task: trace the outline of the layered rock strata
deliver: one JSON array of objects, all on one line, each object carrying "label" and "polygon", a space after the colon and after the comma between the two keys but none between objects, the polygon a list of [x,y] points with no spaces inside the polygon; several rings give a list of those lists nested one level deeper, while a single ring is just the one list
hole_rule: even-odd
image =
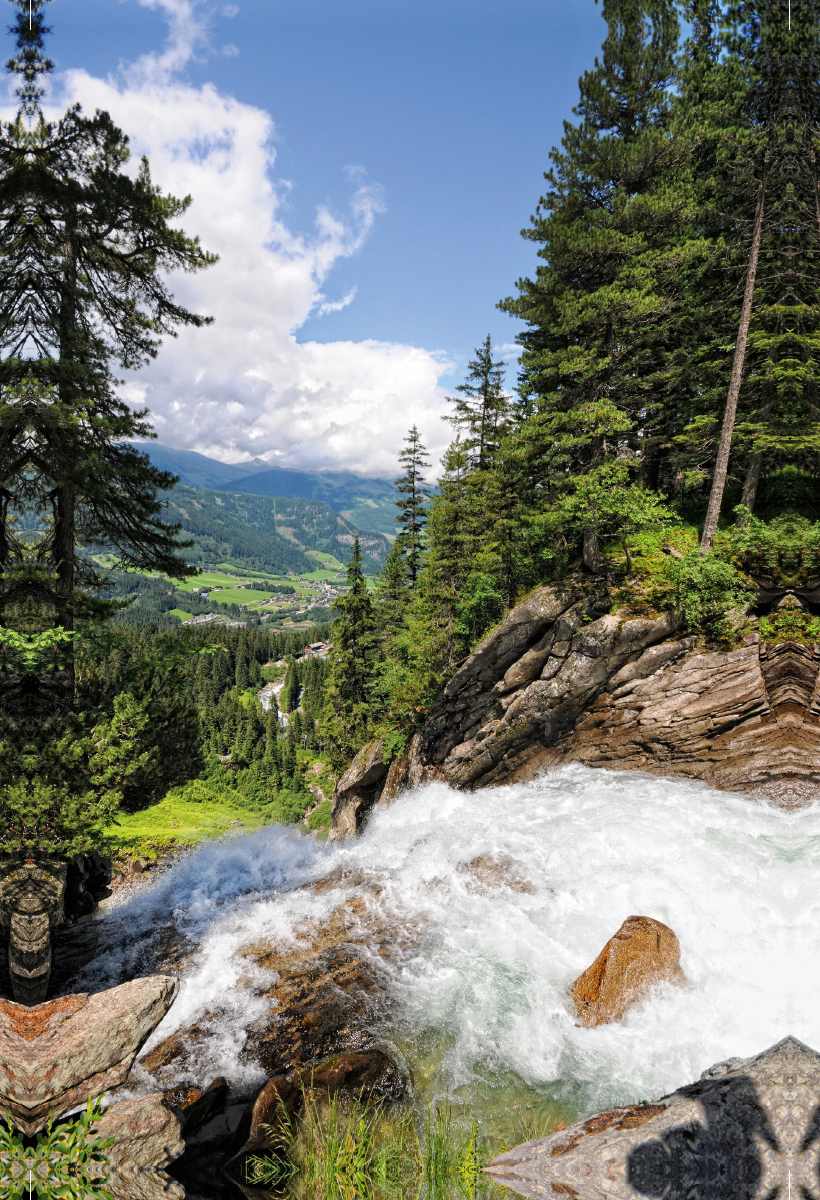
[{"label": "layered rock strata", "polygon": [[334,794],[332,836],[343,837],[361,827],[371,805],[390,802],[404,788],[439,779],[461,789],[529,781],[542,769],[572,762],[702,780],[717,788],[762,795],[785,807],[798,807],[820,791],[820,647],[784,640],[767,647],[755,631],[747,634],[742,644],[730,650],[711,649],[702,638],[684,634],[675,613],[639,618],[626,611],[611,613],[609,596],[594,586],[581,581],[539,588],[517,605],[464,662],[432,706],[428,718],[403,756],[388,765],[378,742],[362,750]]},{"label": "layered rock strata", "polygon": [[9,1113],[16,1128],[31,1137],[44,1128],[51,1114],[58,1117],[124,1081],[139,1050],[170,1008],[178,992],[178,980],[167,976],[148,976],[95,995],[77,994],[32,1007],[0,1000],[0,1109]]},{"label": "layered rock strata", "polygon": [[533,1198],[564,1196],[576,1200],[639,1200],[648,1196],[673,1200],[771,1200],[789,1195],[807,1200],[820,1200],[820,1054],[790,1037],[750,1060],[732,1059],[705,1072],[701,1080],[653,1103],[613,1109],[577,1123],[549,1137],[526,1143],[495,1159],[485,1170],[494,1180],[521,1196]]}]

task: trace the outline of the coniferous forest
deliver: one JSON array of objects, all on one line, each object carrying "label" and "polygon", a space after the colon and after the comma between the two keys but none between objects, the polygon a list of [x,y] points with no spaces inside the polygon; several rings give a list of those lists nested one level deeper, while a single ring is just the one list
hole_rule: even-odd
[{"label": "coniferous forest", "polygon": [[[195,519],[173,501],[176,481],[140,448],[153,434],[150,412],[125,403],[120,373],[145,367],[180,329],[207,330],[212,317],[180,305],[169,286],[174,273],[208,271],[217,258],[183,229],[192,198],[167,195],[107,112],[50,114],[47,0],[12,0],[16,115],[0,124],[0,942],[0,988],[15,997],[0,1043],[9,1113],[0,1122],[0,1191],[44,1197],[183,1195],[162,1173],[194,1130],[212,1129],[186,1163],[209,1200],[239,1181],[281,1190],[302,1171],[318,1196],[444,1195],[487,1195],[480,1164],[518,1138],[567,1133],[538,1170],[603,1134],[613,1139],[667,1113],[659,1081],[689,1068],[714,1034],[768,1017],[760,968],[791,983],[789,953],[812,922],[796,920],[794,873],[813,870],[814,829],[790,842],[761,798],[816,816],[817,746],[805,735],[795,802],[747,785],[761,728],[776,759],[806,715],[816,733],[820,634],[820,0],[600,0],[603,43],[546,169],[542,196],[521,197],[532,268],[497,305],[516,322],[520,355],[512,367],[484,331],[447,405],[450,446],[435,466],[415,423],[396,452],[394,533],[361,532],[326,505],[297,509],[313,540],[302,547],[261,495],[215,493]],[[760,1181],[753,1130],[769,1119],[735,1056],[687,1090],[683,1151],[670,1121],[648,1145],[646,1194],[683,1196],[700,1134],[690,1099],[721,1094],[700,1146],[713,1178]],[[174,582],[230,565],[231,548],[250,570],[287,570],[288,618],[237,604],[215,616],[204,588],[177,617]],[[513,689],[535,710],[549,687],[569,693],[596,656],[605,666],[551,724],[530,774],[492,775],[515,741]],[[636,684],[626,788],[604,758],[548,759],[572,723],[607,710],[608,726],[586,726],[583,751],[627,719],[609,695]],[[640,987],[595,1021],[584,989],[631,922],[646,940]],[[122,1083],[144,1049],[129,1136],[104,1138],[99,1092]],[[595,920],[637,895],[664,918],[632,915],[570,988]],[[687,772],[646,730],[682,704],[693,710]],[[13,1089],[50,1083],[77,1043],[105,1057],[33,1107]],[[701,716],[713,741],[747,738],[739,775],[706,777]],[[764,1098],[785,1122],[801,1043],[785,1043],[784,1104],[769,1075]],[[122,1153],[127,1187],[102,1191],[86,1168]],[[688,663],[701,691],[673,687],[650,719],[651,689]],[[450,739],[436,762],[411,757],[436,722]],[[334,580],[342,544],[347,584],[316,597],[297,579]],[[516,1120],[480,1144],[479,1123],[503,1104]],[[556,612],[510,612],[543,584]],[[528,751],[553,718],[546,704],[519,736]],[[439,766],[472,755],[480,767],[457,778]],[[685,967],[666,913],[679,901]],[[185,999],[155,1043],[147,1042],[176,1001],[181,976]],[[67,935],[53,981],[51,936],[59,926]],[[335,1145],[342,1175],[318,1181]],[[776,1020],[812,981],[800,973]],[[467,1113],[471,1131],[453,1152],[453,1129]],[[502,643],[518,618],[513,671]],[[155,998],[117,1008],[125,988]],[[383,809],[357,844],[377,791]],[[180,853],[227,833],[253,836]],[[565,1127],[598,1106],[604,1122]],[[107,901],[90,931],[71,929]],[[351,837],[338,854],[321,840]]]},{"label": "coniferous forest", "polygon": [[[436,479],[417,428],[397,450],[397,536],[383,568],[368,585],[357,542],[333,626],[331,658],[306,665],[300,651],[326,628],[288,635],[255,628],[167,630],[124,614],[97,553],[103,550],[116,571],[157,572],[171,580],[192,573],[164,496],[174,479],[152,467],[133,439],[151,436],[150,413],[131,410],[118,396],[116,371],[148,362],[177,327],[209,323],[176,303],[165,281],[168,271],[205,271],[215,258],[178,228],[191,199],[167,196],[153,183],[147,161],[131,170],[127,136],[104,114],[71,109],[56,121],[45,119],[45,0],[19,1],[11,72],[20,108],[0,137],[0,673],[0,843],[6,854],[76,855],[101,845],[118,811],[152,804],[170,788],[205,780],[215,796],[227,790],[289,820],[314,804],[304,773],[315,762],[328,788],[360,748],[377,735],[393,750],[405,743],[459,663],[518,600],[535,586],[576,572],[609,588],[613,604],[646,613],[677,607],[690,627],[729,645],[765,585],[809,587],[820,573],[820,398],[820,78],[820,2],[785,4],[605,0],[603,50],[580,81],[580,96],[523,236],[533,244],[533,268],[499,306],[523,324],[518,375],[511,379],[486,338],[448,405],[453,437]],[[295,714],[287,726],[255,700],[259,687],[289,671],[305,676],[284,691]]]}]

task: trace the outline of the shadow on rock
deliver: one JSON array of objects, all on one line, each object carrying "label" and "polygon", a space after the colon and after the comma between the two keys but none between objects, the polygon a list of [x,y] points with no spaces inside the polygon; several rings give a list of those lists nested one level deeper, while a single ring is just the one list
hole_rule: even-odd
[{"label": "shadow on rock", "polygon": [[764,1173],[761,1155],[761,1140],[779,1154],[777,1138],[759,1099],[754,1083],[747,1075],[728,1079],[718,1092],[704,1094],[699,1085],[681,1089],[680,1096],[692,1095],[700,1100],[707,1123],[692,1122],[670,1130],[662,1137],[636,1147],[627,1160],[627,1180],[638,1195],[668,1200],[689,1200],[693,1197],[707,1197],[711,1200],[755,1200]]}]

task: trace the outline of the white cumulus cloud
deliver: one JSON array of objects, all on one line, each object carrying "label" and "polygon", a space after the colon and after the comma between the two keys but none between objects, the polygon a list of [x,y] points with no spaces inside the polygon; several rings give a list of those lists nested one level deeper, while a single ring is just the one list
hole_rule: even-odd
[{"label": "white cumulus cloud", "polygon": [[274,122],[268,113],[219,92],[212,84],[194,88],[178,78],[179,68],[210,45],[208,14],[196,0],[139,0],[165,14],[170,32],[165,46],[104,80],[77,69],[63,77],[65,101],[79,101],[87,112],[103,107],[129,135],[135,155],[148,154],[155,182],[170,193],[194,197],[183,227],[220,256],[219,264],[197,275],[172,278],[173,293],[188,307],[216,318],[213,327],[182,331],[177,339],[166,340],[155,363],[126,379],[125,395],[132,404],[148,404],[161,442],[233,462],[258,456],[282,466],[349,469],[372,475],[394,475],[397,454],[409,425],[416,423],[436,460],[449,435],[441,417],[447,407],[440,381],[450,365],[442,355],[417,346],[376,342],[297,342],[295,334],[309,317],[333,312],[355,301],[355,286],[343,294],[324,292],[332,267],[359,251],[385,203],[379,188],[365,183],[359,168],[348,172],[352,194],[344,216],[319,206],[311,235],[292,233],[281,214],[286,185],[272,182]]}]

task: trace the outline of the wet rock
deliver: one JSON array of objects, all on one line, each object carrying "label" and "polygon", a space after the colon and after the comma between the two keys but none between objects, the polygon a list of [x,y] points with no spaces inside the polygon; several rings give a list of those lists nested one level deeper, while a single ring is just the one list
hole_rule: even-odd
[{"label": "wet rock", "polygon": [[596,960],[573,984],[572,995],[580,1023],[592,1027],[620,1020],[630,1007],[644,998],[653,987],[662,982],[681,985],[687,981],[680,967],[680,945],[674,932],[659,921],[644,916],[629,916],[606,945]]},{"label": "wet rock", "polygon": [[327,1094],[341,1094],[354,1099],[397,1100],[404,1094],[405,1080],[391,1057],[380,1049],[373,1048],[359,1052],[348,1052],[334,1056],[314,1066],[298,1069],[293,1075],[305,1090]]},{"label": "wet rock", "polygon": [[227,1175],[241,1184],[244,1180],[242,1166],[248,1155],[286,1145],[293,1120],[302,1109],[307,1097],[339,1095],[352,1099],[397,1100],[404,1094],[406,1083],[401,1071],[386,1052],[376,1048],[363,1051],[340,1054],[311,1066],[299,1067],[270,1079],[247,1108],[234,1136],[234,1152],[226,1165]]},{"label": "wet rock", "polygon": [[163,1169],[183,1153],[185,1147],[179,1117],[169,1109],[160,1093],[114,1103],[105,1112],[96,1127],[94,1136],[103,1139],[114,1138],[114,1142],[105,1152],[108,1162],[108,1170],[103,1186],[118,1200],[184,1200],[185,1189]]},{"label": "wet rock", "polygon": [[[249,1026],[242,1057],[272,1077],[303,1069],[336,1055],[362,1051],[372,1046],[380,1025],[390,1019],[391,1005],[386,976],[380,965],[407,951],[420,936],[420,929],[406,919],[399,920],[380,905],[378,886],[364,876],[341,869],[324,879],[305,887],[323,893],[332,888],[358,887],[358,891],[341,902],[324,921],[310,920],[297,928],[295,940],[282,945],[264,941],[245,946],[239,954],[273,976],[274,982],[255,995],[269,1002],[268,1012]],[[155,1077],[160,1085],[170,1087],[181,1078],[196,1076],[198,1056],[212,1034],[217,1034],[224,1016],[217,1012],[206,1013],[193,1024],[174,1032],[142,1058],[139,1065]]]},{"label": "wet rock", "polygon": [[203,1090],[197,1088],[180,1085],[163,1094],[164,1103],[176,1113],[180,1121],[182,1137],[188,1138],[226,1107],[229,1096],[229,1086],[225,1077],[217,1077]]},{"label": "wet rock", "polygon": [[356,756],[350,766],[338,782],[334,791],[329,840],[339,840],[355,835],[363,825],[370,810],[378,798],[390,767],[384,760],[384,745],[381,739],[368,744]]},{"label": "wet rock", "polygon": [[636,1200],[650,1196],[672,1200],[763,1200],[790,1195],[815,1200],[820,1196],[820,1121],[820,1055],[790,1036],[763,1053],[746,1061],[735,1059],[712,1068],[700,1080],[652,1104],[614,1108],[545,1138],[527,1143],[495,1159],[485,1170],[494,1180],[519,1195],[534,1198],[565,1196],[575,1200]]},{"label": "wet rock", "polygon": [[230,1163],[236,1164],[249,1154],[277,1144],[282,1139],[286,1140],[291,1122],[303,1105],[304,1091],[299,1078],[292,1075],[280,1074],[268,1080],[251,1102],[247,1106],[233,1137],[233,1153],[228,1165],[230,1175]]},{"label": "wet rock", "polygon": [[123,1082],[141,1046],[168,1011],[178,991],[178,980],[165,976],[150,976],[92,996],[85,994],[68,996],[32,1007],[0,1000],[0,1096],[16,1127],[31,1136],[44,1127],[51,1112],[57,1116]]},{"label": "wet rock", "polygon": [[468,878],[467,886],[472,890],[483,892],[501,891],[507,889],[523,893],[532,893],[536,890],[533,884],[521,874],[513,859],[507,855],[499,855],[483,854],[461,864],[457,867],[458,872]]}]

